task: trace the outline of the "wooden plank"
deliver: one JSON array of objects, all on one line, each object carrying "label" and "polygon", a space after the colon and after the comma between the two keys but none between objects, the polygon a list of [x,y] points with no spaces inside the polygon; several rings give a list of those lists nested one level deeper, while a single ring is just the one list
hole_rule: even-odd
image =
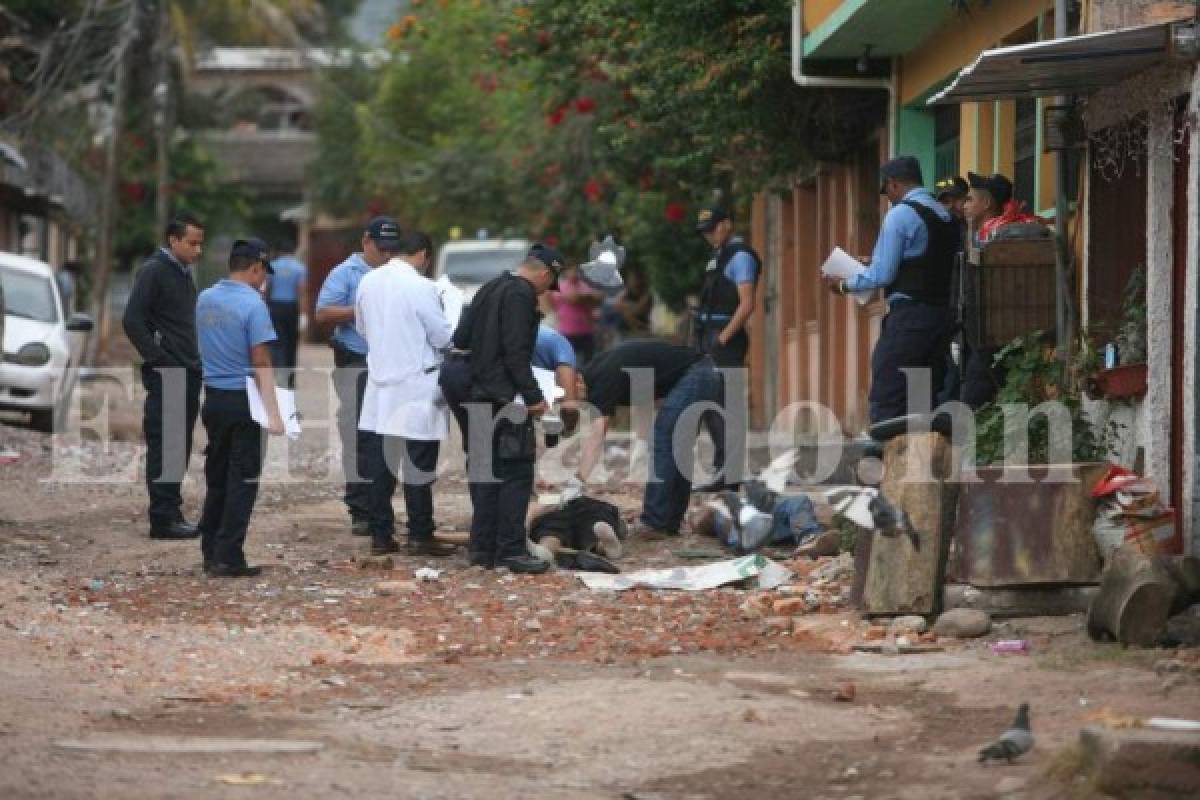
[{"label": "wooden plank", "polygon": [[876,535],[871,545],[862,603],[864,613],[877,615],[910,614],[928,615],[938,611],[946,555],[952,522],[956,487],[948,481],[951,472],[952,456],[948,440],[937,432],[898,436],[887,442],[884,449],[884,478],[880,488],[883,494],[893,505],[907,513],[918,535],[920,547],[916,550],[907,536],[887,537]]}]

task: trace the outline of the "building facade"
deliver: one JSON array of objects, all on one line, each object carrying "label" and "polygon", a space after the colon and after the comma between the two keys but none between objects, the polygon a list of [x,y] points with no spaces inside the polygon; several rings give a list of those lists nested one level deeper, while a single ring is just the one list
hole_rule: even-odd
[{"label": "building facade", "polygon": [[837,420],[805,412],[794,421],[798,433],[859,433],[864,427],[870,356],[885,309],[878,299],[865,307],[829,294],[820,283],[819,266],[835,244],[856,255],[868,254],[886,206],[878,195],[878,165],[888,154],[907,153],[919,158],[927,184],[947,175],[1000,172],[1013,179],[1016,198],[1044,219],[1055,218],[1057,154],[1048,147],[1060,132],[1045,121],[1062,94],[1076,97],[1083,127],[1064,184],[1067,201],[1066,244],[1075,264],[1074,300],[1084,327],[1101,346],[1120,328],[1131,274],[1145,273],[1148,330],[1145,396],[1088,402],[1099,427],[1115,422],[1114,456],[1153,478],[1177,513],[1189,552],[1196,552],[1197,462],[1196,354],[1198,225],[1197,69],[1191,45],[1198,4],[1192,0],[1086,0],[1065,3],[1067,35],[1078,38],[1070,52],[1055,49],[1055,0],[947,3],[942,0],[804,0],[797,2],[793,42],[798,91],[807,91],[811,76],[836,75],[847,90],[859,75],[863,88],[878,87],[890,120],[847,160],[818,166],[810,175],[794,176],[787,190],[756,198],[752,233],[767,262],[752,359],[751,392],[755,420],[766,425],[788,406],[820,404],[832,410]]}]

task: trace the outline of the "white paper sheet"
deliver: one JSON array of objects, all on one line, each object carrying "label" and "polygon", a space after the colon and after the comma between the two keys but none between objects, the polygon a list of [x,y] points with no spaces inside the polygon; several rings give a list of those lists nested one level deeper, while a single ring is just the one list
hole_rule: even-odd
[{"label": "white paper sheet", "polygon": [[[295,395],[294,391],[275,386],[276,398],[280,414],[284,422],[286,435],[291,439],[296,439],[301,435],[300,417],[296,410]],[[246,376],[246,387],[250,410],[253,419],[264,428],[268,427],[268,415],[256,382],[252,376]]]},{"label": "white paper sheet", "polygon": [[759,554],[752,554],[735,559],[716,562],[698,566],[640,570],[632,573],[614,574],[579,572],[575,575],[591,590],[620,591],[640,587],[663,590],[701,591],[713,589],[728,584],[752,579],[759,590],[773,589],[787,582],[793,574],[790,570]]},{"label": "white paper sheet", "polygon": [[[848,279],[862,273],[865,269],[862,264],[839,247],[835,247],[821,267],[822,274],[843,280]],[[855,292],[851,294],[860,305],[868,304],[873,291],[867,291]]]}]

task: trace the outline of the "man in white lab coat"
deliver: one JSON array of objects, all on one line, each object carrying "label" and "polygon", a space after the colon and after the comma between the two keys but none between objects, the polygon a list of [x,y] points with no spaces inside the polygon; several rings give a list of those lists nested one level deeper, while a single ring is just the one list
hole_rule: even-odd
[{"label": "man in white lab coat", "polygon": [[438,369],[443,351],[449,344],[453,330],[443,311],[438,289],[424,274],[432,258],[432,244],[428,236],[418,231],[400,235],[397,257],[361,278],[356,299],[356,326],[368,344],[368,379],[358,428],[379,434],[384,440],[366,466],[369,489],[369,523],[373,555],[398,552],[392,503],[398,474],[402,476],[408,528],[407,554],[414,556],[450,556],[455,548],[434,541],[433,486],[440,444],[448,432],[447,411],[438,386]]}]

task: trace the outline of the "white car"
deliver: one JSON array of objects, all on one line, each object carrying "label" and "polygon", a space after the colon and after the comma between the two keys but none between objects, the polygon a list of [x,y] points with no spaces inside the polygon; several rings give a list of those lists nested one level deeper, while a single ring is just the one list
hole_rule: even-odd
[{"label": "white car", "polygon": [[70,334],[91,332],[93,320],[86,315],[76,314],[67,319],[52,267],[42,261],[0,251],[0,281],[3,285],[5,322],[3,330],[3,356],[0,362],[0,409],[30,412],[32,426],[43,431],[51,432],[62,425],[77,378],[85,337]]},{"label": "white car", "polygon": [[452,241],[445,244],[439,250],[432,279],[436,280],[443,275],[456,287],[463,291],[468,303],[480,286],[504,272],[515,270],[520,264],[530,248],[530,243],[522,239],[502,240],[498,239]]}]

